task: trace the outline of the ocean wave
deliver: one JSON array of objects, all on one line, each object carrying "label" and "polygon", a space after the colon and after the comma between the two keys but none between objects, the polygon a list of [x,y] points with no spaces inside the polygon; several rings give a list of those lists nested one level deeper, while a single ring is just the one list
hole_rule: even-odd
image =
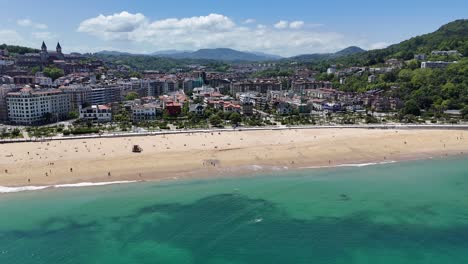
[{"label": "ocean wave", "polygon": [[8,187],[0,186],[0,193],[11,193],[29,191],[34,191],[46,189],[51,188],[71,188],[86,187],[101,186],[119,184],[134,183],[139,181],[115,181],[113,182],[99,182],[95,183],[87,182],[72,184],[60,184],[56,185],[40,186],[28,186],[12,187]]},{"label": "ocean wave", "polygon": [[396,163],[396,161],[388,161],[384,162],[376,162],[370,163],[352,164],[343,164],[335,166],[336,167],[364,167],[369,166],[380,165]]},{"label": "ocean wave", "polygon": [[51,187],[49,186],[31,186],[13,187],[8,187],[0,186],[0,193],[10,193],[28,191],[33,191],[45,189]]},{"label": "ocean wave", "polygon": [[347,164],[332,165],[326,166],[318,166],[304,167],[300,167],[303,169],[314,169],[327,168],[346,167],[363,167],[388,164],[396,163],[398,161],[386,161],[384,162],[377,162],[365,163]]},{"label": "ocean wave", "polygon": [[96,183],[86,182],[74,184],[66,184],[54,185],[51,187],[58,188],[65,188],[84,187],[101,186],[117,184],[134,183],[138,181],[114,181],[112,182],[100,182]]},{"label": "ocean wave", "polygon": [[290,169],[286,166],[272,166],[254,165],[249,165],[245,166],[242,166],[241,168],[254,171],[266,171],[264,170],[279,171],[287,170]]}]

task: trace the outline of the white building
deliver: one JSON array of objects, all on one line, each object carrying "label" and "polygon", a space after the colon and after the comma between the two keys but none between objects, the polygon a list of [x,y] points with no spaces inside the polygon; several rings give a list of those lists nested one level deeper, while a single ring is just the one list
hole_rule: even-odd
[{"label": "white building", "polygon": [[203,98],[206,96],[204,95],[209,95],[215,92],[217,90],[213,88],[208,86],[201,86],[203,87],[198,87],[193,89],[193,96],[192,96],[194,100],[198,99],[199,98]]},{"label": "white building", "polygon": [[435,61],[428,61],[426,62],[422,62],[421,64],[421,68],[423,69],[427,68],[434,69],[441,69],[445,68],[451,64],[456,63],[457,62],[453,62]]},{"label": "white building", "polygon": [[237,96],[241,104],[243,104],[250,103],[255,104],[258,98],[259,98],[258,94],[252,93],[239,93],[241,94],[237,94]]},{"label": "white building", "polygon": [[42,87],[51,87],[53,84],[52,78],[44,76],[45,75],[41,72],[37,72],[35,75],[35,82],[36,84],[41,86]]},{"label": "white building", "polygon": [[421,61],[426,60],[427,57],[426,54],[416,54],[415,56],[414,54],[414,59],[417,60]]},{"label": "white building", "polygon": [[42,87],[51,87],[53,84],[53,82],[51,78],[47,77],[36,77],[35,80],[36,84],[41,86]]},{"label": "white building", "polygon": [[110,107],[106,105],[94,105],[84,108],[80,108],[80,119],[90,120],[91,121],[104,122],[108,122],[112,121],[112,112],[111,107]]},{"label": "white building", "polygon": [[375,75],[371,75],[369,76],[368,77],[368,83],[372,83],[376,82],[377,78]]},{"label": "white building", "polygon": [[134,121],[155,120],[158,114],[158,113],[162,112],[162,110],[160,106],[156,104],[145,104],[143,105],[133,105],[132,108],[132,115],[133,121]]},{"label": "white building", "polygon": [[435,50],[437,51],[432,51],[431,54],[433,55],[444,56],[448,56],[452,55],[461,56],[462,54],[456,50],[440,51],[439,51]]},{"label": "white building", "polygon": [[7,93],[7,99],[8,117],[10,121],[16,124],[30,125],[43,123],[44,122],[58,121],[67,117],[70,111],[70,101],[68,95],[57,89],[33,89],[27,86],[16,92]]},{"label": "white building", "polygon": [[337,66],[333,65],[331,67],[327,69],[327,73],[328,75],[335,74],[337,70],[336,71],[336,67]]}]

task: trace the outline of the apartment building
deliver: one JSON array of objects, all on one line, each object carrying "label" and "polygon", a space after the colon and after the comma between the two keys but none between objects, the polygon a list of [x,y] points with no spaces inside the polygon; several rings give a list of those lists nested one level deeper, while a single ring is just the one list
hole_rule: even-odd
[{"label": "apartment building", "polygon": [[11,92],[7,94],[6,99],[8,111],[8,118],[10,122],[23,125],[32,125],[61,120],[67,117],[70,111],[70,101],[68,95],[57,89],[33,89],[29,87],[25,87],[17,92]]},{"label": "apartment building", "polygon": [[80,108],[80,119],[90,120],[91,121],[104,122],[108,122],[112,121],[112,110],[110,106],[104,105],[94,105],[84,108]]}]

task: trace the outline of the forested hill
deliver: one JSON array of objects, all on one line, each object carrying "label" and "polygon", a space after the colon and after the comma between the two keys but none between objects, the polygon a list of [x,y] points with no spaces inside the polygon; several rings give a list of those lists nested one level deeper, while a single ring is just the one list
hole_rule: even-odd
[{"label": "forested hill", "polygon": [[346,48],[335,53],[324,53],[308,54],[298,55],[284,60],[287,61],[292,61],[308,63],[312,63],[327,60],[339,58],[344,56],[360,54],[366,51],[360,48],[361,47],[352,46],[347,48]]},{"label": "forested hill", "polygon": [[39,52],[39,51],[40,50],[31,48],[19,46],[12,45],[2,44],[0,46],[0,50],[8,50],[8,52],[16,54],[34,53]]},{"label": "forested hill", "polygon": [[468,57],[468,18],[454,21],[443,26],[436,31],[431,33],[415,37],[397,44],[392,45],[384,49],[374,50],[342,57],[330,60],[329,63],[335,63],[347,65],[372,65],[383,62],[385,59],[394,58],[408,60],[413,59],[415,54],[429,54],[434,50],[458,50],[464,57]]}]

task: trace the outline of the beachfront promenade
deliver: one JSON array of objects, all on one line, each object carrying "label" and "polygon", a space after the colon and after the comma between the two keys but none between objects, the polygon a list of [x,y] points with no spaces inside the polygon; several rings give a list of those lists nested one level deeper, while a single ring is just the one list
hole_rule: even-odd
[{"label": "beachfront promenade", "polygon": [[468,130],[468,124],[464,125],[456,124],[452,125],[448,124],[441,125],[427,124],[374,124],[370,125],[329,125],[319,126],[315,125],[303,126],[278,126],[256,127],[221,128],[201,129],[187,129],[173,130],[151,131],[129,132],[120,132],[84,135],[71,136],[37,137],[13,139],[4,139],[0,140],[0,144],[9,143],[31,142],[61,140],[76,140],[81,139],[104,138],[129,137],[150,136],[166,135],[192,133],[232,132],[241,131],[258,131],[304,129],[394,129],[398,130],[411,129],[417,129],[452,130]]}]

